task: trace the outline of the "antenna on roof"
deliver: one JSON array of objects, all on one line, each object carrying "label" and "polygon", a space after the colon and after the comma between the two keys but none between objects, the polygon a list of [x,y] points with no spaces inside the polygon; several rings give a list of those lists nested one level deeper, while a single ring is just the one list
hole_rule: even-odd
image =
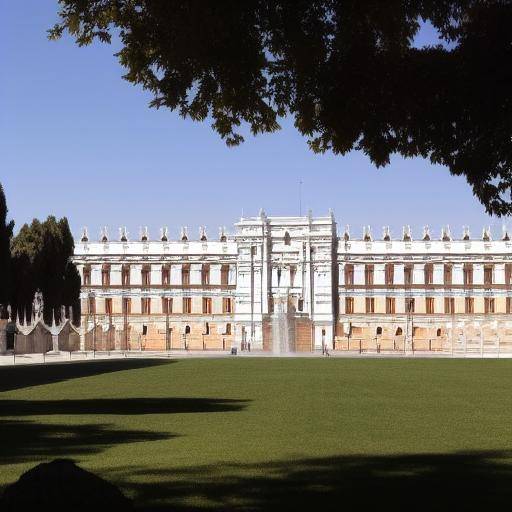
[{"label": "antenna on roof", "polygon": [[303,181],[301,180],[299,180],[299,216],[302,216],[302,187]]}]

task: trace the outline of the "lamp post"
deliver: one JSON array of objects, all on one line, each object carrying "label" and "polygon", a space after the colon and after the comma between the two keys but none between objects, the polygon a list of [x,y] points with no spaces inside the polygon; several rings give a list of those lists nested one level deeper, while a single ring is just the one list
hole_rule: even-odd
[{"label": "lamp post", "polygon": [[166,303],[165,301],[166,307],[166,338],[165,336],[166,344],[166,351],[168,351],[170,350],[169,341],[169,299],[166,299]]}]

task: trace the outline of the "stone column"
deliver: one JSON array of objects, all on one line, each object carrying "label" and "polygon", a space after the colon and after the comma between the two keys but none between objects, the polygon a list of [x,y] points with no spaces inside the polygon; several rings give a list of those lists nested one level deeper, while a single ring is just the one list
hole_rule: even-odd
[{"label": "stone column", "polygon": [[7,335],[6,331],[7,321],[3,320],[0,320],[0,354],[5,353],[7,349]]}]

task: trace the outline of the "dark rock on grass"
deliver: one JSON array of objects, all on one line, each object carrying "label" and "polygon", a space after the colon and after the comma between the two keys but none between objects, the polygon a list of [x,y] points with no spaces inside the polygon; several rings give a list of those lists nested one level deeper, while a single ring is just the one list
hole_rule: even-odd
[{"label": "dark rock on grass", "polygon": [[97,512],[101,510],[118,511],[133,511],[132,501],[125,497],[117,487],[97,476],[77,466],[72,460],[57,459],[49,463],[42,463],[23,474],[18,481],[6,488],[0,502],[0,511],[5,512],[16,512],[28,510],[48,510],[53,512],[64,511],[82,511]]}]

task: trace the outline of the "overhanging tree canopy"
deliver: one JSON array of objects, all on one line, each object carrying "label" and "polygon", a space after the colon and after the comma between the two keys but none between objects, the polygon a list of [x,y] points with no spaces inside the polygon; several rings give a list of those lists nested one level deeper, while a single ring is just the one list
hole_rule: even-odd
[{"label": "overhanging tree canopy", "polygon": [[[386,165],[392,153],[429,158],[432,162],[446,165],[452,174],[464,176],[489,213],[504,215],[512,214],[512,2],[507,0],[337,0],[232,0],[221,1],[187,0],[59,0],[61,21],[49,32],[56,39],[68,30],[80,46],[90,44],[95,38],[108,43],[115,29],[123,46],[117,56],[127,71],[125,78],[153,93],[152,107],[167,107],[200,122],[210,117],[214,128],[230,146],[244,141],[239,129],[246,122],[254,134],[279,130],[278,119],[289,114],[314,151],[331,151],[342,154],[354,149],[363,150],[377,166]],[[448,45],[416,48],[411,44],[422,19],[430,21]]]}]

